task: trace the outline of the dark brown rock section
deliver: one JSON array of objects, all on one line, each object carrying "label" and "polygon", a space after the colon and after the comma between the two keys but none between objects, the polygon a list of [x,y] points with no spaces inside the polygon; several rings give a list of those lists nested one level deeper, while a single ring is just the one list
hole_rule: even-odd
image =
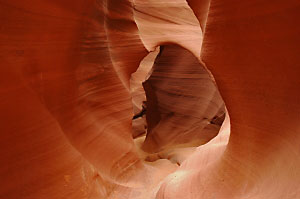
[{"label": "dark brown rock section", "polygon": [[220,123],[211,122],[217,118],[224,116],[224,104],[215,84],[206,70],[199,62],[195,56],[187,50],[177,45],[169,45],[161,46],[161,51],[155,61],[153,68],[153,72],[149,79],[143,84],[147,95],[147,120],[148,126],[147,135],[144,146],[145,151],[157,152],[166,148],[180,146],[197,146],[205,143],[217,135],[220,127]]}]

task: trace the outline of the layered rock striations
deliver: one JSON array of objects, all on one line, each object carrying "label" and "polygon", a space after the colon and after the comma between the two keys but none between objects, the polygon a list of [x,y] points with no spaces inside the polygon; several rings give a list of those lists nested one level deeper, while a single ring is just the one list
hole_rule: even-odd
[{"label": "layered rock striations", "polygon": [[[141,1],[117,0],[34,0],[30,2],[13,0],[0,0],[0,163],[0,198],[13,199],[83,198],[94,199],[174,199],[179,198],[194,199],[199,198],[234,199],[247,198],[296,199],[300,197],[299,121],[300,116],[299,97],[299,33],[300,3],[295,0],[269,2],[262,0],[245,1],[229,0],[175,0],[164,2],[153,0]],[[144,136],[132,132],[132,118],[138,113],[145,98],[140,84],[145,80],[147,129]],[[226,117],[218,135],[217,129],[208,136],[201,122],[206,121],[211,125],[220,124],[219,115],[222,104],[214,83],[215,82],[226,105]],[[139,72],[143,59],[160,45],[165,46],[157,57],[153,56],[153,73]],[[191,143],[201,144],[203,139],[208,143],[197,147]],[[138,77],[130,79],[135,70]],[[186,148],[177,148],[184,142]],[[151,63],[146,70],[151,71]],[[208,68],[212,74],[203,69]]]},{"label": "layered rock striations", "polygon": [[[265,1],[257,1],[245,2],[212,0],[207,21],[201,56],[203,61],[213,74],[226,105],[230,117],[231,129],[230,139],[228,145],[214,150],[210,150],[195,159],[191,158],[186,161],[181,173],[165,182],[158,193],[156,198],[279,198],[295,199],[299,197],[299,141],[299,96],[298,92],[300,84],[298,76],[299,69],[298,64],[299,41],[297,37],[300,28],[294,26],[299,18],[299,3],[295,1],[277,1],[271,4]],[[193,10],[197,13],[198,7],[191,4]],[[213,162],[208,159],[211,157],[218,157]],[[195,167],[194,162],[198,162],[201,167]],[[200,148],[206,149],[209,145]],[[196,157],[198,152],[193,156]]]},{"label": "layered rock striations", "polygon": [[[144,169],[142,163],[136,154],[131,132],[132,107],[130,93],[124,80],[128,71],[135,70],[146,52],[139,39],[136,26],[130,18],[131,4],[127,0],[114,6],[98,1],[79,1],[75,3],[67,1],[35,1],[30,3],[15,1],[1,1],[1,80],[1,143],[1,185],[1,197],[10,198],[78,198],[107,197],[115,184],[126,184],[134,173]],[[134,42],[127,54],[128,59],[120,59],[114,55],[119,50],[112,41],[117,34],[122,35],[123,42]],[[118,21],[125,21],[132,27],[122,34],[122,30],[107,29],[108,25],[120,28]],[[124,7],[122,15],[114,15],[113,8],[119,8]],[[131,184],[142,183],[136,180]],[[126,64],[126,71],[121,67]],[[103,14],[109,9],[109,14]],[[115,20],[108,19],[109,15]]]}]

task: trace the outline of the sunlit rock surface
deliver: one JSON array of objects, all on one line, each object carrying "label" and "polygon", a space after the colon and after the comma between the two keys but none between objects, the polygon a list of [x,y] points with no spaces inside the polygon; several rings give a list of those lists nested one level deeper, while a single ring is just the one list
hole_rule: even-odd
[{"label": "sunlit rock surface", "polygon": [[203,37],[202,30],[200,26],[199,22],[191,9],[188,4],[185,0],[170,0],[166,1],[156,0],[133,0],[134,4],[134,16],[140,33],[141,39],[145,46],[149,51],[153,51],[155,47],[163,43],[167,42],[176,43],[188,49],[197,57],[199,57],[202,44]]},{"label": "sunlit rock surface", "polygon": [[[166,2],[155,0],[77,0],[34,0],[30,1],[0,0],[0,163],[0,199],[61,199],[65,198],[76,199],[228,199],[300,199],[300,137],[300,117],[299,38],[300,2],[296,0],[279,0],[271,2],[264,0],[241,1],[233,0],[174,0]],[[165,66],[182,66],[185,71],[191,66],[207,67],[214,76],[228,113],[218,135],[204,145],[181,148],[168,147],[169,133],[163,131],[159,143],[166,148],[158,153],[149,153],[144,149],[152,133],[134,135],[132,128],[132,119],[137,113],[145,98],[142,90],[134,93],[134,85],[141,90],[139,83],[152,78],[143,73],[137,77],[135,84],[131,75],[141,67],[141,63],[150,52],[167,43],[182,46],[178,57],[167,56],[163,50],[158,60],[166,56]],[[170,83],[167,76],[157,83],[161,89],[163,81]],[[180,121],[188,125],[189,119],[185,117]],[[193,141],[192,137],[186,136],[187,141]],[[151,96],[151,92],[146,90],[146,94]],[[154,69],[160,65],[154,64]],[[151,70],[151,63],[147,69]]]},{"label": "sunlit rock surface", "polygon": [[155,51],[151,52],[146,56],[143,59],[140,63],[139,68],[135,71],[137,72],[132,73],[130,81],[130,91],[132,99],[132,103],[134,116],[132,122],[132,124],[133,138],[146,133],[147,126],[146,119],[146,94],[142,84],[151,76],[153,69],[153,65],[156,58],[156,57],[160,51],[160,50],[159,46]]}]

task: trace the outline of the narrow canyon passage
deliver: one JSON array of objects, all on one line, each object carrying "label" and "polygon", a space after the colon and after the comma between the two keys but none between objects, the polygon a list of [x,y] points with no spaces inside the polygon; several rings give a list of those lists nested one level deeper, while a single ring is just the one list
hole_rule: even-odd
[{"label": "narrow canyon passage", "polygon": [[235,0],[90,0],[34,0],[28,1],[0,0],[0,184],[0,199],[207,199],[300,199],[300,92],[299,64],[300,40],[300,2],[296,0],[278,0],[271,2],[264,0],[241,1]]}]

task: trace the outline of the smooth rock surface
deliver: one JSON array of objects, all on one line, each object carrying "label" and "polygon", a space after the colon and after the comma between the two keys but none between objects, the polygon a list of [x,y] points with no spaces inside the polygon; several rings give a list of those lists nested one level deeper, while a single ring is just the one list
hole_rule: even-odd
[{"label": "smooth rock surface", "polygon": [[[272,2],[264,0],[241,1],[235,0],[173,0],[168,2],[156,0],[34,0],[30,1],[0,0],[0,193],[0,198],[13,199],[199,199],[300,199],[300,165],[300,92],[299,64],[300,40],[300,2],[296,0],[277,0]],[[170,44],[181,46],[180,55],[190,54],[181,62],[207,67],[213,75],[225,104],[228,113],[218,135],[207,143],[197,147],[180,148],[172,149],[168,147],[160,153],[148,153],[142,150],[145,136],[140,136],[134,139],[131,125],[134,114],[130,86],[130,78],[146,55],[160,45]],[[184,70],[191,66],[178,64],[179,57],[167,55],[165,66],[182,66]],[[159,141],[161,146],[168,146],[168,132],[161,131],[166,134]],[[152,117],[159,116],[157,107],[152,110]],[[168,75],[157,83],[168,80]],[[148,91],[148,95],[153,96],[154,92]],[[171,89],[167,85],[164,90]],[[190,104],[182,100],[182,104]],[[188,120],[185,116],[181,121]]]}]

